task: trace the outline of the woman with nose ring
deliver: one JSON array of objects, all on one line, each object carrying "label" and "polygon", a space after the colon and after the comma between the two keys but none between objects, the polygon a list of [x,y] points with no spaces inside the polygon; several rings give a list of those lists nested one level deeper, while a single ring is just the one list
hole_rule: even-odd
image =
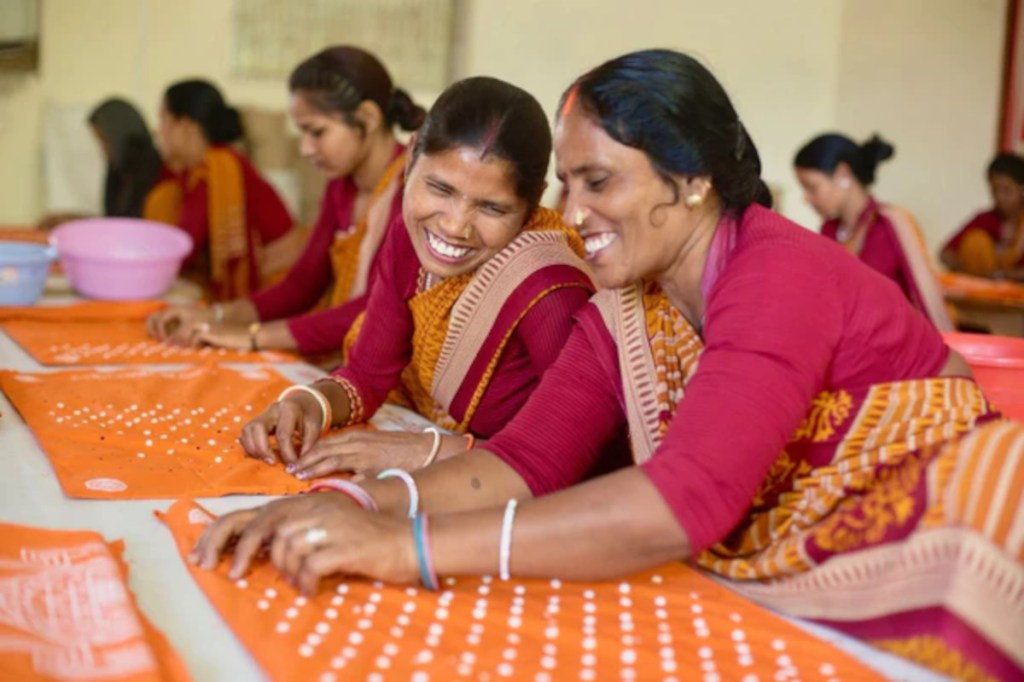
[{"label": "woman with nose ring", "polygon": [[[340,471],[375,472],[391,468],[413,470],[473,447],[476,438],[490,438],[515,415],[558,354],[570,332],[572,315],[594,291],[584,260],[582,239],[553,211],[539,206],[551,151],[551,133],[542,108],[532,96],[517,87],[493,78],[471,78],[450,86],[432,107],[410,150],[401,214],[384,239],[363,322],[358,323],[345,365],[310,387],[293,387],[244,428],[240,441],[248,454],[274,464],[280,458],[298,478],[311,479]],[[396,433],[357,429],[320,439],[329,428],[366,422],[396,388],[394,396],[439,426],[462,435]]]}]

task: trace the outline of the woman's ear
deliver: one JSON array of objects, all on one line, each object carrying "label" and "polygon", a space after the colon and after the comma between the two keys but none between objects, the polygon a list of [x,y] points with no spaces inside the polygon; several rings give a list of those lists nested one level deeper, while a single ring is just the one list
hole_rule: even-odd
[{"label": "woman's ear", "polygon": [[364,133],[368,135],[375,133],[382,128],[385,122],[383,113],[377,104],[369,100],[363,100],[353,113],[353,117],[363,129]]},{"label": "woman's ear", "polygon": [[837,165],[832,175],[833,179],[841,189],[848,189],[852,184],[855,178],[851,168],[848,163],[840,161]]}]

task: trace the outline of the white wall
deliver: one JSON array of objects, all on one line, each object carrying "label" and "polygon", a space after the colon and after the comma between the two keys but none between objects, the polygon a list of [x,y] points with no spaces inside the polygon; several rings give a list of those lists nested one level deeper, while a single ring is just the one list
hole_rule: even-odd
[{"label": "white wall", "polygon": [[[768,181],[783,186],[783,212],[806,225],[817,226],[817,219],[803,204],[789,164],[796,149],[816,132],[839,128],[861,136],[877,128],[899,146],[898,159],[882,170],[879,195],[918,212],[934,245],[949,226],[986,201],[981,172],[993,149],[998,105],[999,55],[1005,0],[722,0],[716,3],[699,0],[464,0],[455,76],[488,73],[529,88],[551,114],[563,89],[582,71],[624,51],[644,47],[672,47],[700,56],[724,83],[760,150]],[[0,223],[33,221],[42,210],[41,123],[47,102],[89,104],[109,94],[122,94],[142,105],[152,119],[162,88],[175,79],[199,74],[220,83],[234,103],[284,107],[284,83],[235,79],[228,74],[231,0],[48,0],[42,3],[42,68],[37,76],[0,75]]]},{"label": "white wall", "polygon": [[951,233],[977,210],[991,205],[984,171],[996,148],[1006,9],[1006,0],[853,0],[845,3],[842,21],[835,128],[862,140],[876,131],[896,146],[896,156],[880,167],[875,193],[882,200],[902,204],[917,217],[933,250],[938,249]]}]

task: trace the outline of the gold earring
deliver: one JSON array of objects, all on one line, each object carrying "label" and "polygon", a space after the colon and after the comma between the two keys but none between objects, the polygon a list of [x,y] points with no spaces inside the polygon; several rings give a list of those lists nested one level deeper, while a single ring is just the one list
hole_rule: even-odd
[{"label": "gold earring", "polygon": [[698,194],[693,194],[686,197],[685,202],[686,206],[690,208],[695,208],[700,205],[703,201],[703,197]]},{"label": "gold earring", "polygon": [[577,209],[574,214],[573,223],[574,221],[574,226],[578,227],[582,225],[587,216],[587,214],[581,209]]}]

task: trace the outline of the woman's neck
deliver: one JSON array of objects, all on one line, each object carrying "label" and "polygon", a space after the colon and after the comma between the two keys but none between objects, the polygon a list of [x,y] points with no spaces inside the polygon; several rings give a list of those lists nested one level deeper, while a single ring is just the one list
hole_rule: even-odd
[{"label": "woman's neck", "polygon": [[721,208],[718,201],[709,197],[709,202],[695,218],[695,225],[686,241],[682,244],[671,266],[661,273],[656,280],[674,307],[682,313],[696,330],[701,331],[705,303],[701,284],[715,230],[721,218]]},{"label": "woman's neck", "polygon": [[392,159],[396,143],[394,136],[389,131],[379,133],[368,142],[368,147],[365,157],[352,174],[352,180],[360,192],[368,193],[373,191],[384,175]]},{"label": "woman's neck", "polygon": [[207,152],[211,146],[205,139],[198,138],[188,143],[181,156],[181,162],[183,167],[187,170],[191,170],[196,168],[202,164]]},{"label": "woman's neck", "polygon": [[840,210],[839,218],[841,227],[847,232],[851,232],[856,228],[860,218],[867,206],[870,200],[870,196],[864,188],[857,183],[850,190],[847,198]]}]

